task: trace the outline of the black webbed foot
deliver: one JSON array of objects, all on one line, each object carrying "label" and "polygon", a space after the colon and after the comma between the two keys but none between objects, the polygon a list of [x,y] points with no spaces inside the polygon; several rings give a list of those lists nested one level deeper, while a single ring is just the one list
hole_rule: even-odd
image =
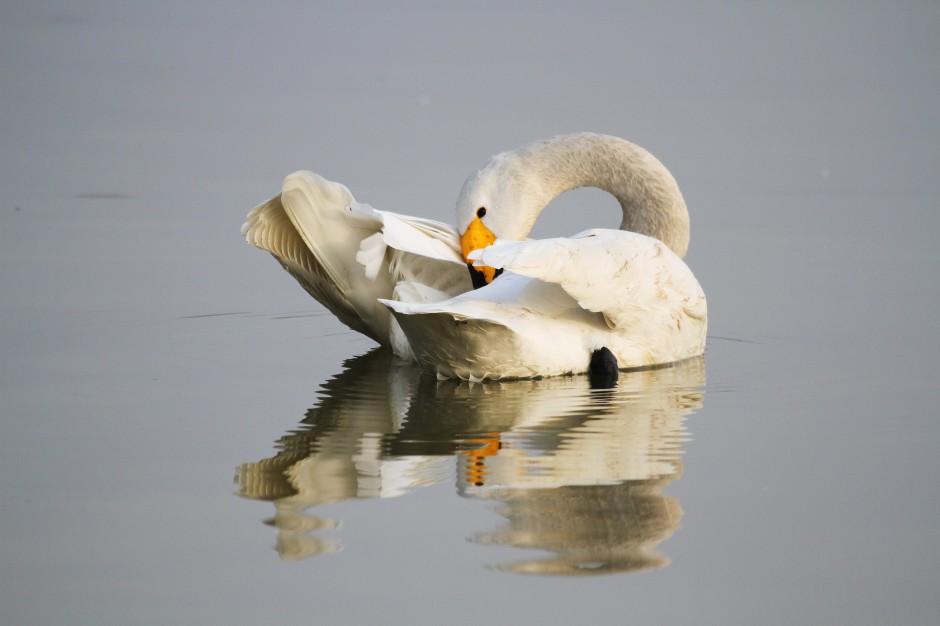
[{"label": "black webbed foot", "polygon": [[593,352],[591,358],[588,374],[591,388],[598,389],[605,389],[615,387],[619,377],[618,363],[616,358],[608,348],[604,347]]}]

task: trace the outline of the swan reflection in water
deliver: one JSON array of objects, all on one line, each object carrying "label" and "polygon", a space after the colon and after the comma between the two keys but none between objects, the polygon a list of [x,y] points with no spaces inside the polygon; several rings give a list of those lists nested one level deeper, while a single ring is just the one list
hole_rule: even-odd
[{"label": "swan reflection in water", "polygon": [[339,544],[312,531],[337,527],[339,522],[311,515],[311,507],[357,498],[394,497],[426,485],[453,480],[455,457],[457,490],[462,496],[494,501],[505,522],[496,529],[475,536],[478,543],[538,549],[552,554],[547,557],[496,566],[507,571],[537,574],[576,575],[642,570],[666,565],[669,561],[654,549],[678,528],[682,511],[676,498],[661,493],[661,489],[682,474],[681,447],[685,437],[684,418],[703,405],[705,362],[702,356],[670,367],[622,373],[612,389],[591,389],[585,375],[483,384],[440,380],[396,359],[383,349],[346,361],[344,371],[323,384],[317,404],[308,411],[299,428],[277,441],[278,455],[238,467],[239,495],[273,502],[276,512],[270,523],[278,529],[277,549],[282,559],[293,560],[339,549]]}]

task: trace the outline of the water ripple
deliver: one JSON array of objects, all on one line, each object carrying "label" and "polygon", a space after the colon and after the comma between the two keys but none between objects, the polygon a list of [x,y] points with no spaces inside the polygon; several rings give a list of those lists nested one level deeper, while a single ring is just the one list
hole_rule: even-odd
[{"label": "water ripple", "polygon": [[337,527],[339,522],[310,515],[311,507],[358,498],[396,497],[430,484],[454,480],[460,496],[493,502],[506,522],[498,529],[478,533],[473,539],[482,544],[535,548],[550,553],[550,557],[494,566],[504,570],[523,573],[578,575],[647,569],[669,563],[654,548],[677,529],[683,511],[675,498],[659,493],[662,487],[682,475],[681,448],[688,439],[683,420],[703,404],[706,365],[701,357],[670,367],[623,373],[615,389],[593,390],[584,375],[521,381],[474,383],[437,380],[379,350],[347,361],[343,371],[322,385],[316,402],[297,427],[276,442],[276,456],[240,466],[236,477],[242,497],[273,501],[276,513],[270,523],[278,529],[278,549],[282,558],[292,560],[339,549],[339,543],[313,534],[318,530]]}]

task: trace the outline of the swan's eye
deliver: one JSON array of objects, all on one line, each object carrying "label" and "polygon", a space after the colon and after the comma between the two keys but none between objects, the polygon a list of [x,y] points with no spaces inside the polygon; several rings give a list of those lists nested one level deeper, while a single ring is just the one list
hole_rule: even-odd
[{"label": "swan's eye", "polygon": [[477,217],[482,218],[485,216],[486,212],[486,208],[484,207],[480,207],[477,211],[476,213]]}]

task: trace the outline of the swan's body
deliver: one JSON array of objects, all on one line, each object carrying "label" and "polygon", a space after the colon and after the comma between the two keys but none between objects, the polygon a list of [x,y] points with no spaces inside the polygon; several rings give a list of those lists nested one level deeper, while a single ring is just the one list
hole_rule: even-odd
[{"label": "swan's body", "polygon": [[[466,180],[457,202],[457,223],[461,236],[443,224],[382,212],[356,203],[345,187],[307,173],[288,176],[282,194],[252,211],[243,230],[250,242],[272,252],[312,295],[349,325],[442,376],[474,379],[545,376],[589,371],[593,354],[606,348],[620,369],[675,362],[703,353],[707,318],[704,292],[682,259],[689,241],[688,211],[670,172],[646,150],[619,138],[585,133],[551,138],[496,156]],[[581,186],[596,186],[616,196],[623,209],[622,231],[594,229],[571,238],[521,242],[546,204],[560,193]],[[470,263],[475,285],[489,284],[472,292],[461,262]],[[395,314],[393,320],[381,314],[383,304]]]},{"label": "swan's body", "polygon": [[498,242],[474,255],[485,264],[507,270],[490,285],[442,302],[419,304],[383,301],[395,314],[415,352],[416,359],[444,377],[472,379],[548,376],[588,371],[593,352],[605,347],[613,353],[620,368],[632,368],[679,361],[704,352],[706,315],[704,294],[688,267],[660,241],[637,233],[614,230],[591,230],[572,237],[522,242]]}]

